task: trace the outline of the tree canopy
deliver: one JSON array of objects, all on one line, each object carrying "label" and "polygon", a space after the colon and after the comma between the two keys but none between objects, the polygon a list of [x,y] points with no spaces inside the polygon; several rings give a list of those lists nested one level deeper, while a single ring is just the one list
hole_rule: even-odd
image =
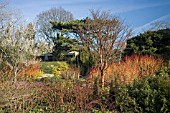
[{"label": "tree canopy", "polygon": [[73,20],[73,14],[71,12],[67,11],[64,9],[60,7],[61,8],[52,8],[48,10],[44,11],[37,15],[36,20],[36,34],[38,38],[41,38],[46,40],[47,41],[48,41],[56,37],[56,31],[55,31],[50,27],[52,27],[50,23],[50,21],[66,22],[69,21]]},{"label": "tree canopy", "polygon": [[139,35],[132,38],[127,41],[127,46],[125,50],[125,55],[131,55],[135,53],[142,55],[147,54],[152,55],[161,56],[166,59],[170,59],[170,29],[162,29],[164,30],[153,31],[149,31]]},{"label": "tree canopy", "polygon": [[102,86],[104,86],[104,72],[108,66],[108,65],[112,63],[115,58],[120,54],[120,52],[124,46],[124,43],[129,36],[130,36],[131,32],[128,28],[128,27],[123,24],[123,23],[119,18],[115,17],[114,17],[107,11],[91,10],[91,13],[92,17],[90,18],[87,17],[86,19],[71,21],[66,23],[56,22],[51,22],[53,26],[53,28],[58,29],[63,31],[67,31],[73,33],[83,45],[84,46],[87,48],[96,61],[97,65],[100,69],[101,74],[101,78]]},{"label": "tree canopy", "polygon": [[62,34],[57,34],[57,36],[54,40],[53,38],[54,42],[53,55],[54,56],[53,59],[55,60],[62,61],[66,60],[66,55],[69,53],[67,52],[74,51],[78,51],[79,49],[79,42],[75,39],[68,37],[70,36],[65,36]]},{"label": "tree canopy", "polygon": [[3,29],[6,31],[5,32],[0,38],[0,52],[2,60],[4,61],[10,66],[13,71],[14,77],[14,82],[18,81],[17,80],[18,73],[25,67],[30,65],[34,62],[31,61],[35,61],[35,57],[43,53],[43,51],[48,50],[48,45],[43,42],[36,42],[35,39],[35,35],[34,28],[32,24],[28,24],[27,26],[19,25],[15,26],[12,22],[9,22],[7,29]]},{"label": "tree canopy", "polygon": [[15,10],[8,10],[8,2],[2,2],[0,5],[0,56],[1,62],[3,61],[10,67],[13,72],[14,78],[14,82],[18,81],[17,80],[18,73],[26,66],[30,65],[31,63],[30,61],[34,60],[37,55],[39,55],[47,50],[51,49],[50,48],[46,43],[41,41],[37,42],[35,38],[35,28],[33,24],[31,23],[27,25],[26,25],[21,21],[22,19],[18,13],[16,15]]}]

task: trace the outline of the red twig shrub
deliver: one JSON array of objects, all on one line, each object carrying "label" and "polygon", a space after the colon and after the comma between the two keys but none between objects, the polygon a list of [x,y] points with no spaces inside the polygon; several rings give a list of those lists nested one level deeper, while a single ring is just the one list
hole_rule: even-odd
[{"label": "red twig shrub", "polygon": [[116,78],[116,81],[117,79],[119,83],[129,83],[133,81],[135,79],[140,79],[147,76],[151,76],[155,74],[160,68],[162,66],[163,60],[160,58],[155,57],[153,56],[147,55],[141,56],[137,55],[134,55],[130,56],[126,56],[120,63],[116,63],[112,64],[110,68],[107,69],[110,69],[109,73],[106,73],[109,75],[105,76],[110,80],[112,79],[112,80]]},{"label": "red twig shrub", "polygon": [[[123,83],[129,83],[133,81],[135,79],[139,79],[144,77],[153,75],[159,70],[162,65],[163,61],[161,58],[153,57],[155,56],[146,55],[142,56],[136,55],[131,55],[133,56],[128,56],[124,57],[124,59],[120,62],[113,63],[113,64],[106,69],[105,73],[106,81],[110,82],[110,80],[118,80],[118,82],[122,84]],[[94,78],[100,75],[100,71],[98,67],[93,67],[89,69],[89,74],[88,72],[89,78]]]}]

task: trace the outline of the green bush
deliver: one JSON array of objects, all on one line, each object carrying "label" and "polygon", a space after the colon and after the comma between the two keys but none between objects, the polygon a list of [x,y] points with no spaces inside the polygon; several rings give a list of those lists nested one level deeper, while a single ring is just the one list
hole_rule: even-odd
[{"label": "green bush", "polygon": [[135,99],[136,106],[137,105],[138,105],[141,111],[141,112],[150,113],[170,112],[170,77],[168,76],[156,76],[154,77],[146,78],[142,80],[137,80],[132,84],[126,87],[129,89],[127,91],[130,97]]},{"label": "green bush", "polygon": [[115,81],[111,81],[109,95],[109,99],[108,97],[110,105],[113,105],[108,107],[110,108],[108,109],[112,110],[116,110],[117,112],[124,113],[134,113],[138,112],[137,113],[141,111],[139,105],[136,103],[135,98],[131,97],[128,92],[128,87],[124,86],[119,86],[116,80]]},{"label": "green bush", "polygon": [[170,76],[170,60],[168,61],[167,62],[165,66],[162,66],[162,67],[157,74],[160,76]]},{"label": "green bush", "polygon": [[135,98],[131,97],[128,92],[128,88],[124,87],[121,87],[117,89],[115,101],[115,107],[116,111],[123,113],[140,113],[141,111],[141,110],[138,104],[135,100]]},{"label": "green bush", "polygon": [[61,61],[56,61],[58,62],[41,62],[41,68],[44,73],[53,74],[57,76],[59,76],[63,73],[69,69],[69,65],[65,62]]},{"label": "green bush", "polygon": [[114,106],[109,107],[112,108],[114,108],[116,111],[126,113],[126,112],[141,113],[165,113],[170,112],[170,81],[169,70],[169,66],[167,65],[166,67],[162,68],[162,70],[156,75],[152,77],[147,77],[143,79],[139,80],[135,80],[132,84],[129,84],[124,86],[120,86],[116,84],[116,81],[113,82],[110,87],[109,96],[109,103]]}]

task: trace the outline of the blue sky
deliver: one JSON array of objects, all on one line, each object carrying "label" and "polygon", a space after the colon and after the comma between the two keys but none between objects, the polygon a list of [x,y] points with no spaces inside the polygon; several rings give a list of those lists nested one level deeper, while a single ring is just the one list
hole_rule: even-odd
[{"label": "blue sky", "polygon": [[128,25],[134,29],[135,33],[136,34],[141,31],[152,23],[152,22],[157,21],[165,21],[169,23],[170,23],[170,0],[10,0],[10,5],[15,8],[20,9],[25,19],[29,21],[33,21],[38,14],[51,8],[56,7],[61,7],[73,13],[75,19],[80,19],[89,16],[89,9],[95,9],[108,10],[114,15],[118,16],[125,21]]}]

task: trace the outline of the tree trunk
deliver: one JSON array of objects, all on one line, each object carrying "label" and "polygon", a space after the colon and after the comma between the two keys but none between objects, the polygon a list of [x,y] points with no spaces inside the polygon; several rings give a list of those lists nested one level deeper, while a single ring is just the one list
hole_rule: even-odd
[{"label": "tree trunk", "polygon": [[17,78],[18,74],[16,69],[14,69],[14,83],[18,82],[17,81]]},{"label": "tree trunk", "polygon": [[104,88],[104,70],[103,69],[99,70],[101,71],[101,87]]}]

